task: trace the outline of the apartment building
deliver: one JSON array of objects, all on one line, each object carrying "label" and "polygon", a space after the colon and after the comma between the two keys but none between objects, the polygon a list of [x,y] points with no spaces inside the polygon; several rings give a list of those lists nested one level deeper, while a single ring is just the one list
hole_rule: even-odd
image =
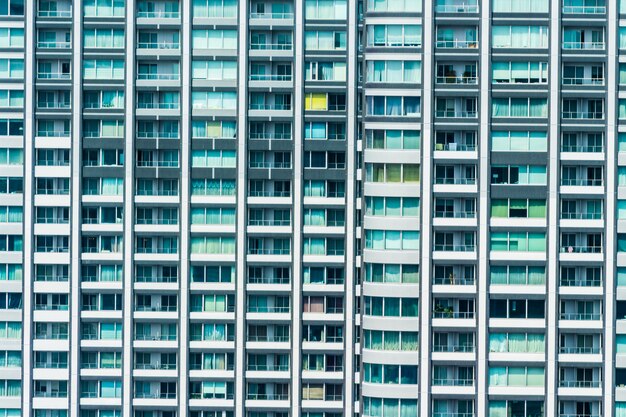
[{"label": "apartment building", "polygon": [[0,417],[626,417],[626,0],[0,0]]}]

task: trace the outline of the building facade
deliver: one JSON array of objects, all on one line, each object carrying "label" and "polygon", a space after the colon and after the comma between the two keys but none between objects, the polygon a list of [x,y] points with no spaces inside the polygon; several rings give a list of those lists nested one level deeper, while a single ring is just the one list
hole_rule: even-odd
[{"label": "building facade", "polygon": [[0,0],[0,417],[571,417],[626,417],[626,0]]}]

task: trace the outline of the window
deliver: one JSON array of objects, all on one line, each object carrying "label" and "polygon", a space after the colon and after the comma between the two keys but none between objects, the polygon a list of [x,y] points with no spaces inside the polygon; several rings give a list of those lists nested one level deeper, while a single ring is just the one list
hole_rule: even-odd
[{"label": "window", "polygon": [[493,48],[528,48],[543,49],[548,47],[548,28],[545,26],[492,26],[492,40]]},{"label": "window", "polygon": [[546,84],[548,80],[548,62],[492,62],[492,82],[495,84]]},{"label": "window", "polygon": [[124,79],[124,60],[84,60],[83,65],[83,78],[86,80],[98,80],[111,79],[120,80]]},{"label": "window", "polygon": [[366,164],[366,182],[389,183],[420,183],[420,165],[416,164],[411,164],[374,163],[370,164]]},{"label": "window", "polygon": [[366,96],[366,115],[371,116],[385,116],[398,117],[402,116],[409,117],[420,117],[421,113],[421,97],[403,96]]},{"label": "window", "polygon": [[84,17],[124,17],[125,13],[125,2],[122,0],[85,0],[84,5]]},{"label": "window", "polygon": [[419,250],[419,232],[415,231],[375,230],[366,230],[365,237],[365,248],[375,250]]},{"label": "window", "polygon": [[402,351],[418,351],[419,342],[418,332],[400,331],[363,330],[363,348],[371,350]]},{"label": "window", "polygon": [[83,33],[84,39],[84,48],[124,48],[125,44],[124,29],[108,29],[100,28],[98,29],[84,29]]},{"label": "window", "polygon": [[192,30],[192,48],[197,49],[237,49],[237,30]]},{"label": "window", "polygon": [[540,218],[545,219],[546,215],[546,200],[528,199],[491,199],[491,216],[494,218]]},{"label": "window", "polygon": [[488,417],[502,417],[506,416],[517,417],[524,417],[528,416],[539,417],[544,417],[544,401],[519,401],[509,400],[507,401],[490,401],[489,404]]},{"label": "window", "polygon": [[380,82],[387,83],[420,83],[421,79],[421,61],[379,60],[369,60],[367,63],[367,82],[376,83]]},{"label": "window", "polygon": [[415,298],[403,298],[381,297],[373,297],[365,296],[363,313],[366,315],[384,317],[418,317],[418,309],[419,299]]},{"label": "window", "polygon": [[206,236],[192,236],[190,244],[192,254],[235,254],[235,241],[234,237]]},{"label": "window", "polygon": [[515,185],[547,185],[547,175],[545,166],[526,165],[518,166],[507,166],[493,165],[491,169],[491,184],[496,185],[500,184]]},{"label": "window", "polygon": [[237,93],[234,92],[193,91],[191,96],[192,106],[193,109],[211,110],[235,110],[237,103]]},{"label": "window", "polygon": [[[364,396],[362,399],[363,403],[363,416],[382,416],[384,411],[384,416],[399,417],[409,417],[418,415],[418,401],[410,399],[376,398]],[[420,5],[419,1],[414,3]],[[390,2],[394,0],[386,0]]]},{"label": "window", "polygon": [[365,214],[368,216],[410,217],[415,217],[419,216],[419,198],[403,197],[366,197],[366,208]]},{"label": "window", "polygon": [[[363,363],[364,373],[364,382],[376,384],[417,384],[417,366],[411,365],[388,365]],[[393,399],[393,403],[397,408],[399,400]],[[387,409],[385,409],[385,416],[387,413]],[[390,413],[390,415],[394,415],[394,413]]]},{"label": "window", "polygon": [[234,139],[236,136],[236,122],[232,121],[221,121],[193,120],[192,123],[192,139],[207,139],[211,138],[230,139]]},{"label": "window", "polygon": [[491,318],[508,319],[541,319],[545,318],[545,300],[509,299],[491,299],[489,303],[489,315]]},{"label": "window", "polygon": [[421,6],[421,2],[412,0],[367,0],[367,9],[372,11],[379,12],[409,12],[418,13],[422,10]]},{"label": "window", "polygon": [[366,263],[364,270],[364,279],[366,282],[391,283],[404,283],[415,284],[419,282],[419,265],[399,264],[376,264]]},{"label": "window", "polygon": [[365,133],[366,139],[366,147],[369,149],[395,149],[416,150],[420,149],[421,136],[421,132],[416,130],[371,130],[367,129]]},{"label": "window", "polygon": [[346,31],[305,31],[305,50],[346,50]]},{"label": "window", "polygon": [[333,0],[329,1],[325,0],[305,0],[305,15],[306,19],[333,20],[342,20],[347,19],[347,0]]},{"label": "window", "polygon": [[[0,47],[5,48],[24,48],[24,29],[20,28],[0,28]],[[2,7],[0,4],[0,8]]]},{"label": "window", "polygon": [[513,131],[491,131],[491,151],[514,151],[516,152],[523,151],[537,152],[540,151],[544,152],[547,151],[547,132]]},{"label": "window", "polygon": [[236,166],[236,151],[232,150],[193,150],[191,157],[192,167],[206,167],[210,168],[223,167],[227,167],[232,168]]},{"label": "window", "polygon": [[544,387],[544,368],[540,367],[490,367],[489,372],[489,386],[531,387]]},{"label": "window", "polygon": [[18,80],[24,78],[24,59],[19,59],[11,58],[9,59],[0,59],[0,78],[9,79],[13,79]]},{"label": "window", "polygon": [[192,0],[192,13],[195,18],[237,18],[237,0]]},{"label": "window", "polygon": [[0,16],[24,16],[24,0],[4,0],[0,2]]},{"label": "window", "polygon": [[422,29],[420,25],[369,25],[367,28],[367,36],[368,46],[373,47],[422,47]]},{"label": "window", "polygon": [[498,251],[521,252],[545,252],[546,248],[546,240],[545,233],[515,232],[495,232],[491,234],[491,251]]},{"label": "window", "polygon": [[549,0],[494,0],[492,5],[494,13],[548,13],[550,4]]},{"label": "window", "polygon": [[330,61],[312,61],[305,63],[305,79],[308,81],[346,81],[346,62]]},{"label": "window", "polygon": [[494,265],[490,267],[490,285],[545,285],[546,279],[546,270],[544,266],[524,266],[502,265]]},{"label": "window", "polygon": [[497,118],[503,117],[520,118],[526,118],[530,117],[535,118],[547,118],[548,112],[547,99],[541,98],[492,98],[492,117]]},{"label": "window", "polygon": [[237,80],[237,61],[202,61],[194,60],[192,63],[192,79],[211,80],[218,80],[222,81],[227,80]]}]

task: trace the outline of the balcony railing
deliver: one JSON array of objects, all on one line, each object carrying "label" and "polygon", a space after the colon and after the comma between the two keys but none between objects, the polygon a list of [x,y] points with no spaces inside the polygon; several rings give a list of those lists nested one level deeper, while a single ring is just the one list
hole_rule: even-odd
[{"label": "balcony railing", "polygon": [[436,218],[475,218],[476,216],[476,212],[474,211],[464,211],[458,210],[460,211],[435,211],[434,216]]},{"label": "balcony railing", "polygon": [[464,379],[444,378],[433,378],[433,386],[474,386],[474,379]]},{"label": "balcony railing", "polygon": [[250,103],[249,105],[249,109],[252,110],[291,110],[291,104],[276,104],[254,103]]},{"label": "balcony railing", "polygon": [[561,152],[582,152],[591,153],[589,152],[598,153],[603,152],[603,145],[561,145]]},{"label": "balcony railing", "polygon": [[291,74],[287,75],[269,74],[252,74],[248,77],[250,81],[291,81],[293,78]]},{"label": "balcony railing", "polygon": [[274,191],[270,190],[266,191],[262,190],[250,190],[247,194],[251,197],[290,197],[291,195],[290,191]]},{"label": "balcony railing", "polygon": [[479,44],[478,41],[468,40],[436,40],[436,48],[462,49],[468,49],[466,48],[477,49]]},{"label": "balcony railing", "polygon": [[135,334],[134,340],[139,341],[176,341],[177,339],[176,335],[174,334]]},{"label": "balcony railing", "polygon": [[463,76],[459,77],[455,76],[438,76],[434,79],[436,84],[474,84],[472,85],[478,84],[478,76]]},{"label": "balcony railing", "polygon": [[444,412],[435,412],[431,415],[434,417],[474,417],[474,413],[468,412],[469,413],[464,413]]},{"label": "balcony railing", "polygon": [[443,184],[452,185],[450,184],[459,185],[472,185],[476,184],[476,179],[474,178],[437,178],[436,176],[435,180],[435,184]]},{"label": "balcony railing", "polygon": [[177,306],[173,305],[138,305],[134,308],[136,312],[176,312],[177,310]]},{"label": "balcony railing", "polygon": [[285,169],[289,169],[292,167],[291,162],[277,162],[255,161],[250,161],[249,164],[249,168],[266,168]]},{"label": "balcony railing", "polygon": [[459,252],[472,252],[476,250],[476,246],[474,245],[462,245],[444,244],[438,245],[440,244],[435,244],[433,248],[434,251],[438,251]]},{"label": "balcony railing", "polygon": [[599,347],[569,347],[565,346],[560,348],[560,353],[565,354],[597,354],[601,353],[601,348]]},{"label": "balcony railing", "polygon": [[135,365],[135,369],[144,370],[176,370],[177,368],[176,364],[162,363],[136,363]]},{"label": "balcony railing", "polygon": [[574,246],[568,245],[566,246],[562,246],[560,250],[562,254],[563,253],[602,253],[602,246],[591,246],[587,245],[579,246]]},{"label": "balcony railing", "polygon": [[571,78],[569,77],[562,79],[562,85],[604,85],[604,78],[597,78],[575,77]]},{"label": "balcony railing", "polygon": [[602,280],[598,279],[561,279],[559,285],[565,287],[602,287]]},{"label": "balcony railing", "polygon": [[562,49],[573,50],[605,50],[605,42],[562,42]]},{"label": "balcony railing", "polygon": [[247,253],[251,255],[289,255],[290,253],[290,249],[277,248],[275,249],[253,248],[249,248]]},{"label": "balcony railing", "polygon": [[561,219],[575,219],[594,220],[598,220],[602,219],[602,213],[584,213],[562,212],[561,215]]},{"label": "balcony railing", "polygon": [[444,118],[477,118],[477,111],[467,111],[445,110],[435,110],[435,117]]},{"label": "balcony railing", "polygon": [[135,278],[135,282],[142,283],[175,283],[179,280],[178,279],[177,277],[155,276],[142,276],[136,275]]},{"label": "balcony railing", "polygon": [[433,285],[474,285],[475,281],[474,277],[461,277],[456,276],[452,277],[433,277]]},{"label": "balcony railing", "polygon": [[563,380],[559,381],[559,387],[580,388],[599,388],[601,385],[601,381],[578,381]]},{"label": "balcony railing", "polygon": [[294,18],[294,14],[289,12],[267,12],[265,13],[250,13],[250,19],[292,19]]},{"label": "balcony railing", "polygon": [[250,133],[248,137],[250,138],[248,139],[261,140],[289,140],[293,139],[291,133]]},{"label": "balcony railing", "polygon": [[581,321],[600,320],[602,317],[602,315],[597,313],[561,313],[560,318],[562,320],[574,320]]},{"label": "balcony railing", "polygon": [[177,254],[178,252],[178,248],[164,247],[140,247],[136,248],[136,253],[143,254]]},{"label": "balcony railing", "polygon": [[165,392],[167,393],[159,392],[135,392],[135,394],[134,398],[147,399],[175,399],[176,397],[176,393],[174,392]]},{"label": "balcony railing", "polygon": [[474,346],[466,345],[434,345],[433,348],[433,352],[462,352],[466,353],[475,351],[475,347]]},{"label": "balcony railing", "polygon": [[290,284],[290,277],[283,277],[263,276],[248,276],[248,284]]},{"label": "balcony railing", "polygon": [[286,313],[290,312],[290,307],[288,306],[248,306],[247,311],[247,312],[252,313]]},{"label": "balcony railing", "polygon": [[448,143],[446,144],[439,143],[435,143],[435,151],[476,151],[476,145],[474,144]]},{"label": "balcony railing", "polygon": [[478,4],[460,4],[456,5],[452,4],[446,4],[442,5],[436,5],[434,10],[438,13],[478,13],[479,9]]},{"label": "balcony railing", "polygon": [[140,80],[178,80],[181,76],[177,73],[138,73],[137,75],[137,79]]},{"label": "balcony railing", "polygon": [[248,335],[247,340],[247,341],[252,342],[275,342],[282,343],[291,341],[289,336],[276,336],[260,335]]},{"label": "balcony railing", "polygon": [[289,219],[274,219],[270,220],[262,219],[249,219],[248,221],[248,225],[253,226],[290,226],[291,223]]},{"label": "balcony railing", "polygon": [[277,401],[285,401],[289,399],[289,395],[287,394],[270,394],[252,393],[248,393],[247,395],[247,399],[250,400],[254,400]]},{"label": "balcony railing", "polygon": [[434,311],[433,314],[433,318],[459,319],[473,319],[476,313],[472,312],[465,312],[443,311]]},{"label": "balcony railing", "polygon": [[71,42],[61,41],[38,41],[37,43],[37,47],[40,48],[50,48],[67,49],[71,48]]},{"label": "balcony railing", "polygon": [[65,79],[69,80],[71,78],[71,74],[67,73],[59,72],[38,72],[37,74],[37,78],[40,79]]},{"label": "balcony railing", "polygon": [[563,6],[562,11],[563,14],[606,14],[606,6]]},{"label": "balcony railing", "polygon": [[566,178],[562,178],[561,181],[561,185],[564,186],[602,186],[603,184],[603,180],[601,179],[581,179],[571,178],[573,179]]},{"label": "balcony railing", "polygon": [[589,119],[600,120],[604,119],[604,113],[595,111],[588,112],[580,111],[562,111],[562,119]]},{"label": "balcony railing", "polygon": [[252,371],[289,371],[289,365],[269,364],[248,364],[247,370]]},{"label": "balcony railing", "polygon": [[283,51],[292,50],[293,46],[292,44],[276,43],[251,43],[250,46],[250,50],[281,50]]},{"label": "balcony railing", "polygon": [[69,109],[70,107],[70,102],[48,101],[37,101],[37,107],[41,109]]},{"label": "balcony railing", "polygon": [[54,369],[67,369],[69,363],[65,362],[36,362],[35,364],[35,368]]},{"label": "balcony railing", "polygon": [[163,50],[179,49],[180,47],[180,43],[176,42],[140,42],[136,45],[138,49],[165,49]]},{"label": "balcony railing", "polygon": [[44,17],[65,18],[71,18],[72,16],[72,11],[70,10],[38,10],[37,14],[39,18],[40,17]]},{"label": "balcony railing", "polygon": [[138,11],[136,14],[137,18],[158,18],[156,19],[168,18],[175,19],[180,18],[180,12],[176,11]]}]

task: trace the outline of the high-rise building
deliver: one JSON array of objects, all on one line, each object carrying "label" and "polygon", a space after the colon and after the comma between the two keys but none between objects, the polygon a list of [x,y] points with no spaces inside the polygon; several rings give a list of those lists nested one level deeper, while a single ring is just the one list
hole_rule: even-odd
[{"label": "high-rise building", "polygon": [[0,417],[626,417],[626,0],[0,0]]}]

